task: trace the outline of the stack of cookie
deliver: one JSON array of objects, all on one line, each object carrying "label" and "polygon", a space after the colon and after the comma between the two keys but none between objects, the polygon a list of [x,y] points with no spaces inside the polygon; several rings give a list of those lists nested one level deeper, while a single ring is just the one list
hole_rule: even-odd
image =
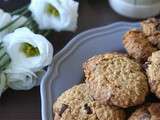
[{"label": "stack of cookie", "polygon": [[[159,21],[155,19],[152,19],[141,22],[143,30],[139,30],[135,29],[128,32],[124,35],[123,45],[126,49],[128,54],[116,53],[108,53],[94,56],[86,61],[83,65],[85,77],[85,83],[77,85],[66,91],[57,99],[53,106],[54,120],[127,120],[125,119],[134,120],[160,120],[160,103],[146,103],[146,97],[149,95],[150,91],[160,98],[160,51],[158,51],[160,46],[160,42],[159,31]],[[139,108],[130,116],[126,115],[127,109],[132,109],[132,107],[138,105]],[[142,103],[144,105],[141,107]]]}]

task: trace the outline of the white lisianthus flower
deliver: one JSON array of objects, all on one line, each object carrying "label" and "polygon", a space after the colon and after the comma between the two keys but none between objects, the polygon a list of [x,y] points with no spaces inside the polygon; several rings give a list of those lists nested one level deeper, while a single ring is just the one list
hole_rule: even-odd
[{"label": "white lisianthus flower", "polygon": [[29,70],[33,72],[36,72],[41,69],[50,64],[52,64],[51,63],[53,56],[53,47],[51,43],[44,37],[42,35],[34,34],[32,31],[25,27],[17,29],[16,28],[15,32],[7,34],[2,40],[7,53],[8,53],[11,59],[11,61],[10,68],[14,70],[14,68],[22,68],[26,70]]},{"label": "white lisianthus flower", "polygon": [[7,89],[7,78],[5,74],[6,73],[1,72],[0,75],[0,96],[1,96],[3,92]]},{"label": "white lisianthus flower", "polygon": [[[10,14],[6,12],[4,12],[1,8],[0,10],[0,17],[1,15],[0,22],[0,30],[2,28],[12,21],[12,18]],[[4,35],[6,35],[9,31],[9,29],[6,29],[0,32],[0,43]]]},{"label": "white lisianthus flower", "polygon": [[12,69],[9,69],[4,72],[7,74],[7,85],[11,88],[15,90],[28,90],[32,88],[36,85],[36,81],[37,77],[34,73],[29,70],[28,70],[21,68],[16,68]]},{"label": "white lisianthus flower", "polygon": [[57,31],[73,31],[77,28],[78,10],[79,3],[73,0],[31,0],[31,3],[29,8],[32,13],[32,15],[35,20],[38,24],[40,29],[53,29]]}]

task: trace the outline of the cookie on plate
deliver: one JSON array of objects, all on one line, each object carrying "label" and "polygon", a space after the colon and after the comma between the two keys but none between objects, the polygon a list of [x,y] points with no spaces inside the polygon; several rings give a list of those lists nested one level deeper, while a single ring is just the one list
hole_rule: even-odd
[{"label": "cookie on plate", "polygon": [[148,36],[148,39],[152,45],[158,47],[156,48],[160,49],[160,32],[154,32],[152,35]]},{"label": "cookie on plate", "polygon": [[143,32],[139,30],[134,29],[132,30],[131,30],[126,33],[125,34],[123,38],[123,43],[125,48],[130,56],[134,58],[139,62],[143,62],[147,60],[147,59],[152,53],[153,52],[157,50],[157,49],[153,47],[150,43],[148,39]]},{"label": "cookie on plate", "polygon": [[137,105],[143,103],[148,92],[147,78],[146,77],[142,71],[140,65],[134,61],[125,56],[121,54],[111,53],[105,53],[107,54],[103,54],[95,56],[91,58],[83,64],[86,80],[86,84],[89,86],[90,94],[97,100],[104,104],[108,104],[118,106],[124,108]]},{"label": "cookie on plate", "polygon": [[154,52],[150,58],[149,56],[148,62],[145,63],[147,75],[148,75],[148,79],[151,91],[156,94],[156,96],[160,98],[160,50],[155,52]]},{"label": "cookie on plate", "polygon": [[125,118],[125,114],[123,110],[119,108],[112,106],[106,105],[106,106],[99,103],[94,100],[88,93],[88,89],[86,85],[87,84],[81,84],[76,86],[75,86],[70,89],[66,91],[58,98],[53,107],[53,109],[55,116],[54,120],[124,120]]},{"label": "cookie on plate", "polygon": [[160,120],[160,103],[151,103],[153,104],[148,104],[140,108],[134,112],[128,120]]},{"label": "cookie on plate", "polygon": [[159,31],[160,31],[160,20],[154,18],[150,18],[150,19],[145,20],[141,22],[141,25],[144,33],[148,36],[153,34],[154,32]]}]

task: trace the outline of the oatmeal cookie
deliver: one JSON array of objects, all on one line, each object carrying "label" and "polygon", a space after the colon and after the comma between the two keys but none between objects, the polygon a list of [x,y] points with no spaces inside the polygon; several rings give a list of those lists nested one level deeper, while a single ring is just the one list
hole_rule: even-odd
[{"label": "oatmeal cookie", "polygon": [[55,116],[54,120],[124,120],[125,118],[125,114],[123,110],[114,106],[104,105],[103,105],[96,101],[90,96],[86,84],[81,84],[76,86],[75,86],[70,89],[66,91],[58,98],[53,107],[53,109]]},{"label": "oatmeal cookie", "polygon": [[153,104],[148,104],[140,108],[134,112],[128,120],[160,120],[160,103],[151,103]]},{"label": "oatmeal cookie", "polygon": [[151,91],[156,94],[156,96],[160,98],[160,50],[155,52],[153,52],[151,57],[149,57],[148,61],[145,63],[147,75],[148,75],[148,79]]},{"label": "oatmeal cookie", "polygon": [[154,32],[152,35],[148,36],[148,40],[149,40],[151,44],[159,49],[160,49],[160,32]]},{"label": "oatmeal cookie", "polygon": [[153,34],[154,32],[159,31],[160,31],[160,20],[154,18],[150,18],[150,19],[145,20],[141,22],[141,25],[144,33],[148,36]]},{"label": "oatmeal cookie", "polygon": [[134,61],[125,56],[121,54],[105,53],[107,54],[103,54],[95,56],[91,58],[83,64],[86,79],[86,83],[89,87],[90,94],[98,101],[104,104],[108,104],[118,106],[124,108],[137,105],[143,103],[148,92],[148,88],[147,79],[143,72],[142,71],[140,65]]},{"label": "oatmeal cookie", "polygon": [[147,59],[152,53],[153,52],[157,50],[156,48],[151,45],[148,39],[143,32],[139,30],[134,29],[132,30],[131,30],[126,33],[125,34],[123,38],[123,43],[125,48],[130,56],[134,58],[139,62],[143,62],[147,60]]}]

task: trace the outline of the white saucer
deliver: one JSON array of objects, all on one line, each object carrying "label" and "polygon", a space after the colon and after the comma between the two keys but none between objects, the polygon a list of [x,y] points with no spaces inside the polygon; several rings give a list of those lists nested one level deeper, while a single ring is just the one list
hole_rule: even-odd
[{"label": "white saucer", "polygon": [[112,8],[118,13],[124,16],[132,18],[145,18],[155,16],[159,14],[160,12],[160,2],[155,3],[150,5],[136,5],[128,3],[122,0],[109,0],[109,2]]}]

